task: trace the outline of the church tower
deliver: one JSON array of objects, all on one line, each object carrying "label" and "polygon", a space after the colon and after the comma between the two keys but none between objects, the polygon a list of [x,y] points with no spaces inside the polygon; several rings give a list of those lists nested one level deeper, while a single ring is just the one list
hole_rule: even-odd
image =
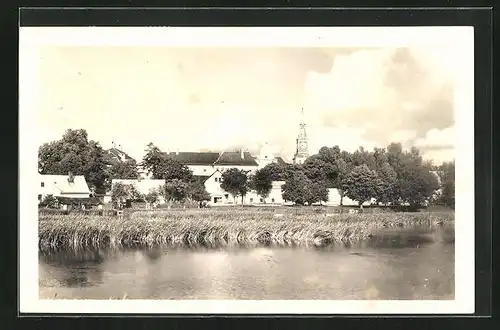
[{"label": "church tower", "polygon": [[296,141],[296,152],[293,159],[293,163],[296,164],[302,164],[309,157],[308,144],[308,139],[306,133],[306,126],[304,118],[304,112],[302,108],[301,113],[301,121],[299,125],[299,132]]}]

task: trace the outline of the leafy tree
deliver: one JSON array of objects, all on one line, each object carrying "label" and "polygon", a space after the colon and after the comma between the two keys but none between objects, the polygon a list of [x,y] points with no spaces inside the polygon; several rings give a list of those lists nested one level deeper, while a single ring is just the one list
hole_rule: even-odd
[{"label": "leafy tree", "polygon": [[334,185],[338,190],[340,197],[340,206],[344,205],[343,204],[343,198],[345,195],[344,183],[351,170],[350,165],[343,158],[339,158],[336,165],[337,169],[337,176]]},{"label": "leafy tree", "polygon": [[338,174],[338,170],[336,164],[336,160],[330,158],[322,157],[320,154],[310,156],[302,165],[305,173],[308,178],[313,181],[317,182],[321,182],[328,186],[333,187]]},{"label": "leafy tree", "polygon": [[40,203],[40,206],[48,208],[57,208],[58,206],[58,201],[56,197],[55,197],[51,194],[49,194],[44,197]]},{"label": "leafy tree", "polygon": [[247,173],[244,171],[236,168],[232,168],[227,170],[222,173],[222,182],[220,186],[223,190],[231,194],[236,201],[237,196],[242,196],[242,204],[245,196],[248,190],[248,180]]},{"label": "leafy tree", "polygon": [[289,176],[282,188],[282,195],[284,200],[293,202],[298,205],[303,205],[306,203],[310,204],[322,201],[328,201],[328,190],[326,184],[320,181],[314,182],[307,177],[302,171],[297,171],[294,176]]},{"label": "leafy tree", "polygon": [[172,179],[165,182],[164,189],[165,199],[169,201],[180,202],[184,202],[189,195],[189,191],[190,187],[189,183],[179,179]]},{"label": "leafy tree", "polygon": [[445,162],[440,166],[438,168],[438,173],[441,183],[441,191],[440,202],[446,206],[455,207],[455,161],[450,162]]},{"label": "leafy tree", "polygon": [[202,182],[196,181],[195,181],[190,184],[189,193],[190,198],[194,201],[198,202],[200,206],[201,207],[204,201],[209,201],[211,198],[210,194],[206,191],[205,187]]},{"label": "leafy tree", "polygon": [[365,164],[355,167],[349,174],[343,183],[343,188],[347,197],[358,202],[358,204],[362,209],[362,204],[376,197],[377,191],[379,184],[379,180],[376,172],[372,170]]},{"label": "leafy tree", "polygon": [[108,174],[109,179],[137,179],[139,176],[137,168],[137,164],[135,160],[127,160],[123,162],[119,161],[113,161],[108,171],[109,175]]},{"label": "leafy tree", "polygon": [[376,199],[378,203],[385,205],[392,202],[397,201],[398,197],[397,188],[398,181],[397,174],[389,163],[386,162],[380,165],[380,168],[377,173],[380,180],[377,189]]},{"label": "leafy tree", "polygon": [[90,188],[102,193],[109,187],[109,183],[107,171],[107,164],[104,155],[104,151],[97,141],[88,140],[87,132],[83,129],[69,130],[65,132],[60,140],[50,142],[44,144],[39,147],[38,158],[38,166],[40,174],[68,175],[69,171],[76,175],[83,175],[85,178]]},{"label": "leafy tree", "polygon": [[144,196],[145,201],[151,204],[158,202],[159,198],[159,194],[157,190],[158,189],[152,189]]},{"label": "leafy tree", "polygon": [[264,168],[269,174],[272,182],[273,181],[284,181],[285,179],[286,173],[288,169],[288,164],[276,163],[269,163],[271,164],[267,164]]},{"label": "leafy tree", "polygon": [[141,164],[152,176],[153,179],[162,179],[167,180],[178,179],[187,182],[191,182],[193,179],[193,173],[186,165],[182,164],[163,152],[157,147],[154,144],[150,143],[147,148],[146,153]]},{"label": "leafy tree", "polygon": [[122,208],[126,201],[129,197],[129,189],[126,184],[118,183],[114,183],[112,187],[111,192],[111,196],[113,205],[118,208]]},{"label": "leafy tree", "polygon": [[436,176],[430,172],[427,168],[418,165],[410,160],[405,163],[401,166],[401,171],[399,174],[399,195],[402,201],[409,204],[413,209],[424,205],[432,196],[439,186]]},{"label": "leafy tree", "polygon": [[249,188],[254,191],[265,200],[269,195],[271,191],[272,187],[272,176],[270,172],[267,167],[263,167],[265,168],[258,169],[255,174],[250,177],[249,182]]}]

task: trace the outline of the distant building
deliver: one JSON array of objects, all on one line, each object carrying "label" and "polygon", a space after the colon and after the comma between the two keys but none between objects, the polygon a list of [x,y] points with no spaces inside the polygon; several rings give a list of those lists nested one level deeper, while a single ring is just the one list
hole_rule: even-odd
[{"label": "distant building", "polygon": [[237,151],[207,152],[173,152],[167,153],[170,157],[187,166],[192,171],[195,176],[211,176],[216,171],[222,172],[231,168],[235,168],[251,172],[255,171],[260,166],[255,159],[250,153],[243,150]]},{"label": "distant building", "polygon": [[115,142],[112,142],[112,147],[109,149],[105,150],[105,151],[111,159],[123,162],[130,160],[133,160],[133,158],[123,151],[121,145],[116,145]]},{"label": "distant building", "polygon": [[74,176],[71,172],[67,175],[55,175],[39,174],[38,199],[39,203],[46,195],[53,195],[54,197],[86,200],[90,197],[91,192],[83,175],[78,175]]},{"label": "distant building", "polygon": [[299,132],[296,141],[296,150],[295,154],[293,158],[293,163],[296,164],[303,164],[305,160],[309,157],[309,153],[308,140],[306,132],[306,126],[305,122],[303,118],[303,108],[301,112],[302,118],[301,122],[299,125]]}]

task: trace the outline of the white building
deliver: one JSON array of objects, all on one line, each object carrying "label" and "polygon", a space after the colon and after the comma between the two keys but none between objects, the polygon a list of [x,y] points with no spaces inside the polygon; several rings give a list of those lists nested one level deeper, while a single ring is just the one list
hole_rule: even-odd
[{"label": "white building", "polygon": [[62,197],[76,199],[89,199],[91,192],[83,175],[77,175],[75,176],[70,173],[67,175],[55,175],[39,174],[38,199],[39,203],[46,195],[52,195],[55,197]]}]

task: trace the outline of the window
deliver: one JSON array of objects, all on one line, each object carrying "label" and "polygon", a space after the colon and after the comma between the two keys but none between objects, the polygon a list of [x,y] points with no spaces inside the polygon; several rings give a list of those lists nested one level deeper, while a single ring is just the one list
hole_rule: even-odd
[{"label": "window", "polygon": [[250,198],[250,203],[253,203],[253,198]]},{"label": "window", "polygon": [[268,157],[266,154],[265,158],[267,159]]},{"label": "window", "polygon": [[273,197],[271,201],[273,204],[275,201],[275,199]]},{"label": "window", "polygon": [[226,200],[227,199],[229,198],[229,195],[227,194],[224,195]]},{"label": "window", "polygon": [[44,187],[44,182],[41,182],[41,187]]},{"label": "window", "polygon": [[206,172],[206,169],[204,167],[203,172]]},{"label": "window", "polygon": [[260,202],[263,203],[264,201],[264,199],[262,198],[260,198]]},{"label": "window", "polygon": [[38,194],[38,200],[41,201],[42,197],[42,195],[40,194]]},{"label": "window", "polygon": [[218,182],[218,178],[216,176],[215,181],[216,182]]}]

